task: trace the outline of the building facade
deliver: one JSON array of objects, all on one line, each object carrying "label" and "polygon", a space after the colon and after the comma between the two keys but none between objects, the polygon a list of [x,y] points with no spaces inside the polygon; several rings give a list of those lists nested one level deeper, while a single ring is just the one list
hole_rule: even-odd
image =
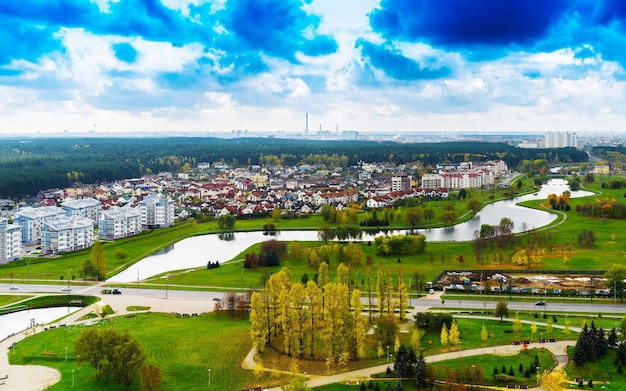
[{"label": "building facade", "polygon": [[392,192],[401,191],[407,191],[411,189],[411,185],[412,177],[410,176],[394,176],[391,180],[391,190]]},{"label": "building facade", "polygon": [[142,214],[140,210],[128,207],[112,207],[111,209],[103,211],[99,223],[99,234],[100,238],[111,240],[121,238],[137,235],[142,231]]},{"label": "building facade", "polygon": [[138,208],[141,214],[141,223],[143,228],[152,229],[170,227],[174,222],[174,201],[168,198],[158,196],[157,194],[153,193],[138,203]]},{"label": "building facade", "polygon": [[0,218],[0,264],[6,263],[20,258],[22,247],[21,241],[22,237],[21,232],[21,227],[17,224],[9,224],[7,218]]},{"label": "building facade", "polygon": [[91,219],[94,225],[98,225],[102,209],[101,203],[97,200],[92,198],[86,198],[82,199],[67,199],[61,203],[61,207],[67,212],[67,216],[70,217],[76,216],[85,217]]},{"label": "building facade", "polygon": [[42,250],[44,254],[57,254],[75,251],[87,248],[92,246],[94,241],[94,224],[90,218],[78,216],[68,217],[57,218],[56,220],[44,223],[42,246]]},{"label": "building facade", "polygon": [[52,222],[59,218],[66,216],[66,212],[64,209],[54,206],[52,206],[39,208],[27,207],[21,209],[16,213],[15,222],[21,227],[22,243],[32,244],[40,242],[43,238],[44,225],[48,222]]}]

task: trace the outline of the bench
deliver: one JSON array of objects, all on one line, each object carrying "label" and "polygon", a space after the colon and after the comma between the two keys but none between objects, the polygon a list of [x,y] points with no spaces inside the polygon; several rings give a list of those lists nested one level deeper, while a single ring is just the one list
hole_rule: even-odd
[{"label": "bench", "polygon": [[549,337],[548,342],[556,342],[556,338],[550,338]]}]

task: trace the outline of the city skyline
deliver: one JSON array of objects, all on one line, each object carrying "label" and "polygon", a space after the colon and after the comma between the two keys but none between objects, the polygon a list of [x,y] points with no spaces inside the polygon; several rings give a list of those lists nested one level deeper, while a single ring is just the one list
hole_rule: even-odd
[{"label": "city skyline", "polygon": [[463,131],[498,132],[622,132],[625,117],[626,33],[626,7],[619,1],[564,0],[515,2],[495,0],[347,0],[338,2],[330,0],[61,0],[54,2],[27,0],[0,5],[4,44],[0,54],[0,134],[79,132],[115,133],[132,132],[227,132],[238,128],[254,132],[305,132],[308,114],[308,130],[376,132]]}]

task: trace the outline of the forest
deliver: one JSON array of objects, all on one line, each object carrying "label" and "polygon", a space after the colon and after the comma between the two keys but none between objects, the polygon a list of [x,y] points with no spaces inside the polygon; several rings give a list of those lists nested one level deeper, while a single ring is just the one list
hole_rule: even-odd
[{"label": "forest", "polygon": [[324,141],[260,138],[245,138],[231,139],[186,137],[182,138],[4,138],[0,144],[0,198],[20,199],[49,188],[62,188],[77,182],[87,184],[100,183],[166,171],[179,173],[186,164],[193,168],[200,162],[222,162],[236,166],[255,165],[271,165],[324,164],[331,168],[335,166],[353,166],[359,163],[387,162],[394,164],[420,162],[424,167],[441,163],[457,163],[470,160],[477,161],[502,159],[511,167],[516,167],[524,161],[541,159],[549,162],[574,163],[587,161],[587,153],[573,148],[545,149],[523,149],[503,143],[464,142],[428,143],[404,143],[365,141]]}]

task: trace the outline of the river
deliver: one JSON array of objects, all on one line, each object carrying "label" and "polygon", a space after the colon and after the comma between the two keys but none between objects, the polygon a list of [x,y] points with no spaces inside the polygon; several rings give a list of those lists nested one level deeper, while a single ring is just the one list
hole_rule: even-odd
[{"label": "river", "polygon": [[[229,236],[228,241],[216,233],[183,239],[164,250],[143,259],[122,272],[110,278],[106,282],[119,282],[126,283],[139,281],[168,271],[190,269],[206,266],[207,262],[223,262],[231,259],[252,245],[270,239],[261,232],[238,232]],[[517,233],[548,225],[557,218],[555,214],[543,211],[522,207],[516,204],[533,199],[547,199],[548,194],[561,194],[569,188],[564,179],[554,179],[541,187],[539,192],[525,195],[508,200],[498,201],[486,206],[469,221],[445,228],[415,230],[425,235],[428,242],[457,241],[471,241],[475,231],[480,230],[481,224],[498,225],[503,217],[510,218],[514,224],[513,232]],[[313,241],[318,240],[316,231],[283,231],[277,233],[273,238],[284,241]],[[594,194],[587,191],[575,191],[571,193],[571,198],[588,196]],[[382,233],[374,234],[364,233],[363,240],[369,240]],[[390,235],[408,232],[406,231],[389,231]]]}]

